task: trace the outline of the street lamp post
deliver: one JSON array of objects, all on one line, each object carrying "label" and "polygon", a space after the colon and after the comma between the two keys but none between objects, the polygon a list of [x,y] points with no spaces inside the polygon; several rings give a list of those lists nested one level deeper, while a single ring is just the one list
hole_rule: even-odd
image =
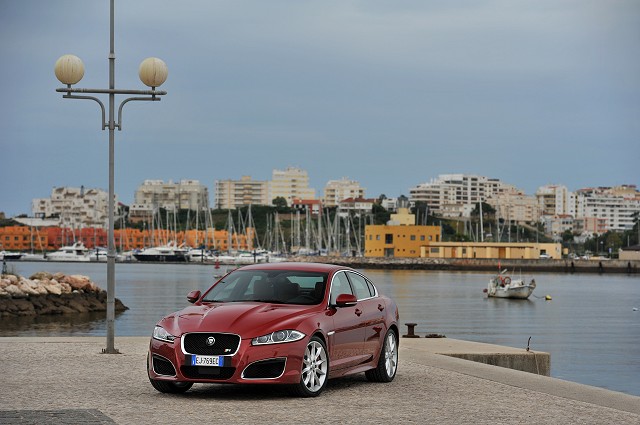
[{"label": "street lamp post", "polygon": [[[161,60],[156,58],[146,58],[139,67],[139,77],[144,84],[152,90],[127,90],[115,89],[114,19],[114,0],[110,0],[110,52],[108,57],[109,61],[109,89],[91,89],[71,88],[80,81],[84,74],[84,65],[78,57],[73,55],[65,55],[59,58],[55,65],[55,76],[67,87],[56,89],[56,92],[65,93],[62,98],[92,100],[98,103],[102,111],[102,130],[109,128],[109,189],[108,222],[107,286],[107,347],[102,351],[109,354],[118,353],[114,346],[115,326],[115,260],[116,256],[114,230],[115,211],[114,168],[114,145],[115,127],[122,131],[122,111],[124,104],[130,101],[160,101],[160,96],[165,95],[166,91],[157,91],[156,88],[163,84],[167,77],[168,71],[166,64]],[[75,93],[108,94],[108,121],[105,121],[105,107],[101,100],[93,96],[78,95]],[[136,95],[123,100],[119,105],[117,123],[115,119],[115,94],[122,95]]]}]

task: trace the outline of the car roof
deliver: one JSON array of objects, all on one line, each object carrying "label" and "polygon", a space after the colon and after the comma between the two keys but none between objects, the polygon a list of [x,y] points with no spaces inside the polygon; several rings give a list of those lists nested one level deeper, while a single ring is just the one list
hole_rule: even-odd
[{"label": "car roof", "polygon": [[277,263],[262,263],[249,265],[241,267],[239,270],[280,270],[303,271],[333,273],[339,270],[354,270],[348,267],[332,264],[304,262],[279,262]]}]

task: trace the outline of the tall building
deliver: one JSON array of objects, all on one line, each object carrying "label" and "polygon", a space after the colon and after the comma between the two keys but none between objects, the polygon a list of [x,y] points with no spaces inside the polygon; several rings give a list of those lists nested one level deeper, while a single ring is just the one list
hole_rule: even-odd
[{"label": "tall building", "polygon": [[215,180],[215,188],[214,209],[235,209],[239,207],[250,205],[271,205],[271,201],[269,198],[269,185],[267,181],[260,181],[252,180],[250,176],[242,176],[240,180]]},{"label": "tall building", "polygon": [[640,211],[640,194],[633,185],[627,185],[616,187],[605,187],[581,189],[575,192],[576,206],[576,218],[585,220],[585,228],[589,228],[589,219],[595,222],[598,222],[593,219],[604,220],[604,225],[605,231],[623,231],[633,229],[635,217]]},{"label": "tall building", "polygon": [[209,206],[208,189],[197,180],[180,180],[177,184],[170,180],[166,183],[161,180],[145,180],[141,186],[139,186],[135,193],[135,205],[140,208],[144,207],[154,209],[161,208],[172,211],[176,210],[187,209],[198,211],[207,210]]},{"label": "tall building", "polygon": [[540,214],[544,216],[567,215],[575,216],[575,199],[572,193],[564,185],[547,185],[538,188],[535,195],[539,204]]},{"label": "tall building", "polygon": [[468,217],[479,202],[485,202],[490,196],[497,196],[505,192],[518,191],[514,186],[503,183],[499,180],[477,175],[453,174],[444,174],[429,182],[420,184],[410,189],[410,199],[411,203],[420,202],[425,202],[433,213],[445,217],[455,218],[460,217]]},{"label": "tall building", "polygon": [[338,206],[341,201],[350,198],[365,198],[365,189],[360,186],[359,182],[344,177],[339,180],[330,180],[325,186],[324,190],[323,205],[327,207]]},{"label": "tall building", "polygon": [[[67,187],[52,188],[51,198],[41,198],[32,200],[32,212],[35,217],[45,218],[58,217],[58,226],[67,228],[78,229],[84,227],[106,228],[108,225],[108,193],[99,189],[85,189],[83,185],[81,188]],[[115,201],[117,203],[117,197]]]},{"label": "tall building", "polygon": [[270,205],[274,198],[281,197],[287,200],[287,206],[291,206],[294,198],[303,199],[315,199],[315,190],[309,187],[309,178],[306,170],[295,167],[289,167],[284,170],[274,169],[272,173],[272,179],[270,183]]},{"label": "tall building", "polygon": [[496,210],[496,216],[512,223],[534,223],[540,221],[541,209],[537,199],[533,196],[529,196],[520,191],[516,190],[511,191],[507,190],[490,196],[485,201]]}]

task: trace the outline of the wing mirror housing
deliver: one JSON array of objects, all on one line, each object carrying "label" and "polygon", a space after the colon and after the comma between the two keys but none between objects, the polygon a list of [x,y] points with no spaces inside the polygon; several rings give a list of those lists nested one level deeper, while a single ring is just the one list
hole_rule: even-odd
[{"label": "wing mirror housing", "polygon": [[335,306],[338,307],[346,307],[355,306],[357,303],[357,299],[355,295],[351,294],[339,294],[336,300]]},{"label": "wing mirror housing", "polygon": [[193,290],[187,294],[187,299],[190,303],[194,303],[200,298],[201,294],[202,293],[198,290]]}]

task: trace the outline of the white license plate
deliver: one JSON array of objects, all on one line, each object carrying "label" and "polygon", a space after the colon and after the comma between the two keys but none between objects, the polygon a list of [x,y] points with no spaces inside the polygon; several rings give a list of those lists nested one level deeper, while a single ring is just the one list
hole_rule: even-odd
[{"label": "white license plate", "polygon": [[191,355],[191,366],[221,366],[223,363],[223,356],[213,356]]}]

